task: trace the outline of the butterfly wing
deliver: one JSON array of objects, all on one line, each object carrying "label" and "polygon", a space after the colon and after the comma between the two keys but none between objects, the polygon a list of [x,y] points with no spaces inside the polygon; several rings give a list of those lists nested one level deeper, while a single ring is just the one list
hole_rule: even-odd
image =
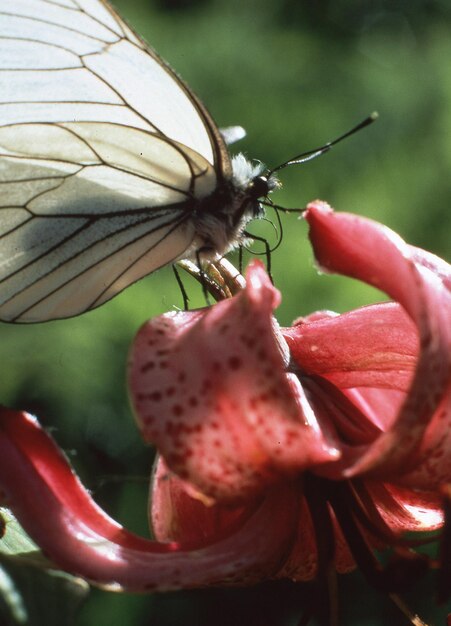
[{"label": "butterfly wing", "polygon": [[38,321],[75,315],[102,304],[135,280],[180,257],[192,246],[196,235],[191,217],[193,202],[211,193],[224,177],[230,176],[230,158],[218,130],[200,102],[160,58],[140,40],[107,3],[93,0],[0,0],[0,318],[15,321]]}]

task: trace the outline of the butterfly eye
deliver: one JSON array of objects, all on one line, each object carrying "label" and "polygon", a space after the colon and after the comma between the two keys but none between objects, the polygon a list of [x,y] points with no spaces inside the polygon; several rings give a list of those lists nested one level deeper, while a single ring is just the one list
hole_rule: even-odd
[{"label": "butterfly eye", "polygon": [[266,176],[260,175],[253,179],[251,188],[252,192],[252,196],[256,199],[266,197],[273,188],[269,180]]}]

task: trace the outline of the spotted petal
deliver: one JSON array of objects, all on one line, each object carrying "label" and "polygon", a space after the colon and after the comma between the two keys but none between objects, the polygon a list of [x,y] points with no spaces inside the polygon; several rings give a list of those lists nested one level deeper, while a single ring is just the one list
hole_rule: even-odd
[{"label": "spotted petal", "polygon": [[208,496],[219,499],[236,500],[253,495],[281,478],[292,475],[311,465],[336,459],[339,453],[324,441],[298,380],[286,374],[284,357],[280,347],[284,342],[275,327],[272,311],[279,301],[279,294],[270,283],[261,263],[255,262],[249,267],[246,288],[237,295],[212,307],[194,312],[166,314],[147,323],[139,332],[132,350],[130,362],[129,387],[138,423],[145,439],[157,446],[169,468]]}]

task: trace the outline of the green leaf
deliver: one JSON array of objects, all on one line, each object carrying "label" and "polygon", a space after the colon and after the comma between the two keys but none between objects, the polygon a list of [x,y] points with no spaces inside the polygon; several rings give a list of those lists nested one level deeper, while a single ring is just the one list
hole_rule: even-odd
[{"label": "green leaf", "polygon": [[83,580],[56,569],[42,554],[36,545],[28,536],[11,513],[5,509],[0,509],[0,514],[4,524],[4,534],[0,542],[0,623],[5,625],[52,626],[69,625],[73,623],[79,608],[89,591],[89,585]]},{"label": "green leaf", "polygon": [[25,532],[11,512],[5,508],[0,508],[0,514],[3,530],[3,535],[0,542],[0,555],[17,555],[19,554],[32,556],[35,553],[39,553],[39,548]]}]

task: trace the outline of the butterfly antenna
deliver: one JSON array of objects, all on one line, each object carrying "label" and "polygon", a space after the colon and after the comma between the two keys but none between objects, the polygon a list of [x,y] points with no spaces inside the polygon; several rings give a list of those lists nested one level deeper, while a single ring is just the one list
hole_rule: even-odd
[{"label": "butterfly antenna", "polygon": [[334,140],[326,143],[324,146],[298,154],[268,172],[265,176],[269,177],[282,169],[291,165],[303,163],[311,160],[321,155],[330,150],[333,146],[362,129],[371,124],[378,118],[378,112],[374,112],[351,129]]}]

